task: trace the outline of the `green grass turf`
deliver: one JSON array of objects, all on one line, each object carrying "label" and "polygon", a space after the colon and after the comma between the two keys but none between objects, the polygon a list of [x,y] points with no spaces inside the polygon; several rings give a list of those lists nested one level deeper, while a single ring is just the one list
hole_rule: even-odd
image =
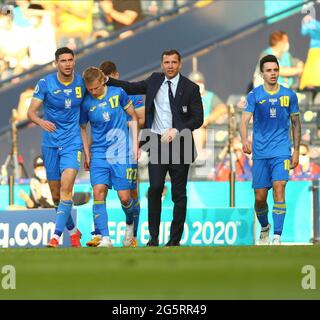
[{"label": "green grass turf", "polygon": [[[16,290],[2,290],[1,283],[4,275],[0,273],[0,299],[211,299],[320,299],[320,246],[280,246],[260,247],[195,247],[157,248],[121,248],[43,249],[0,249],[0,271],[4,265],[10,264],[16,267]],[[304,265],[313,265],[317,272],[317,290],[302,290],[301,282],[304,275],[301,270]]]}]

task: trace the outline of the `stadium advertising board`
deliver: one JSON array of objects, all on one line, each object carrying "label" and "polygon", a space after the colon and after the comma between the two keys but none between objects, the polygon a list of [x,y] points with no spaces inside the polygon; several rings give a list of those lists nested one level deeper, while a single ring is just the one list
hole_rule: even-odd
[{"label": "stadium advertising board", "polygon": [[[0,248],[6,248],[19,247],[23,248],[44,247],[52,236],[55,228],[55,209],[31,209],[33,210],[9,211],[0,211],[1,220],[0,221]],[[70,247],[70,239],[67,231],[65,231],[60,240],[60,245],[63,247]],[[76,222],[76,210],[72,210],[72,215],[75,222]]]}]

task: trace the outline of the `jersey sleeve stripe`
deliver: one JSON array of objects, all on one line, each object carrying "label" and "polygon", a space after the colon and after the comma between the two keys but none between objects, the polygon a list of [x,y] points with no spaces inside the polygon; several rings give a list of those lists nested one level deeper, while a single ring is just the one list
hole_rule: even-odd
[{"label": "jersey sleeve stripe", "polygon": [[123,108],[125,110],[129,108],[131,105],[132,107],[132,101],[128,101],[130,102]]},{"label": "jersey sleeve stripe", "polygon": [[39,101],[43,102],[44,101],[40,98],[36,97],[33,96],[32,98]]}]

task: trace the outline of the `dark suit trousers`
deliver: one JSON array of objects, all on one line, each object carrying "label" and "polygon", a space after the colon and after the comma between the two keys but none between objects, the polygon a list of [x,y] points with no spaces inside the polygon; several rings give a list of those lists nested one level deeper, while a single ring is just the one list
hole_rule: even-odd
[{"label": "dark suit trousers", "polygon": [[[149,163],[148,165],[150,185],[148,192],[148,211],[149,231],[151,238],[158,239],[159,233],[159,229],[161,218],[161,208],[162,204],[161,199],[167,173],[168,171],[171,179],[172,202],[174,202],[173,217],[170,232],[170,241],[175,242],[180,242],[183,232],[184,224],[186,217],[187,201],[186,188],[189,168],[190,164],[172,164],[170,160],[169,163],[165,164],[157,163],[159,164]],[[160,156],[161,149],[159,149],[158,151]]]}]

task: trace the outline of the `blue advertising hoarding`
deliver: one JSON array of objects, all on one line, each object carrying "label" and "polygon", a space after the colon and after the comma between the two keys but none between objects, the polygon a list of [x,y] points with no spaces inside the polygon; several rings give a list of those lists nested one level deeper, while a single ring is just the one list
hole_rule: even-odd
[{"label": "blue advertising hoarding", "polygon": [[[42,247],[46,246],[54,232],[55,226],[55,216],[56,214],[54,209],[33,209],[29,210],[9,211],[0,211],[0,248],[4,248],[19,247],[23,248]],[[70,247],[70,240],[68,232],[66,230],[60,238],[60,246],[65,247]],[[77,221],[76,210],[72,210],[72,216],[76,224]]]},{"label": "blue advertising hoarding", "polygon": [[[250,182],[236,182],[236,209],[228,208],[229,202],[229,184],[225,182],[189,182],[187,187],[188,203],[188,208],[185,231],[182,240],[182,245],[253,245],[254,238],[258,239],[260,231],[259,223],[254,223],[253,205],[254,201],[254,195]],[[309,243],[313,235],[312,224],[312,192],[310,192],[311,181],[290,181],[286,188],[286,196],[287,212],[282,239],[283,243]],[[8,224],[7,217],[14,219],[13,226],[19,217],[21,223],[25,223],[35,229],[40,227],[31,223],[41,223],[41,228],[50,228],[43,223],[49,223],[52,231],[55,219],[54,210],[49,210],[50,217],[39,214],[47,210],[21,210],[19,216],[14,216],[19,212],[13,211],[5,211],[8,207],[8,186],[0,186],[0,211],[0,232],[0,247],[3,247],[3,243],[7,244],[7,240],[3,240],[3,232],[1,228],[4,223]],[[125,216],[121,208],[117,193],[111,189],[108,193],[107,204],[110,236],[115,246],[121,246],[125,230]],[[77,213],[77,224],[83,235],[81,242],[83,246],[90,239],[93,226],[92,213],[92,197],[89,203],[76,207]],[[161,244],[165,244],[168,240],[173,206],[171,199],[171,192],[170,183],[166,183],[168,191],[162,202],[162,213],[159,239]],[[149,238],[147,218],[147,195],[148,183],[140,183],[140,191],[141,214],[138,238],[139,245],[145,245]],[[22,206],[23,202],[18,196],[19,190],[23,189],[29,193],[29,185],[15,185],[15,204]],[[92,192],[91,187],[89,183],[75,184],[75,191]],[[272,192],[269,192],[268,202],[269,206],[269,220],[272,225]],[[43,246],[45,242],[40,242],[36,237],[36,231],[34,231],[36,240],[31,243]],[[32,211],[39,215],[31,217]],[[24,224],[22,232],[26,233]],[[70,240],[67,235],[65,240]],[[41,231],[46,233],[45,229]]]}]

